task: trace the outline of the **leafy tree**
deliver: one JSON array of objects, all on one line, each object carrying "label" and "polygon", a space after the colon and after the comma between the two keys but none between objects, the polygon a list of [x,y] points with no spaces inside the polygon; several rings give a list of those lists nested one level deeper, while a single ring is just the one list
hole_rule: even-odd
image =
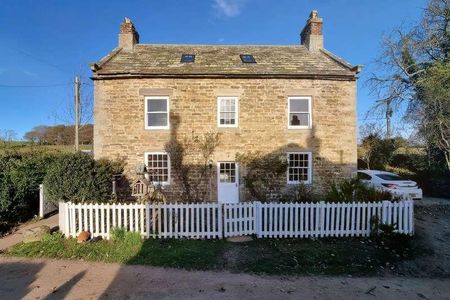
[{"label": "leafy tree", "polygon": [[[446,169],[450,171],[450,163],[449,100],[449,89],[448,78],[450,55],[450,0],[430,0],[422,19],[417,25],[408,30],[397,30],[389,37],[384,40],[382,46],[383,50],[377,62],[381,72],[372,75],[369,81],[372,87],[372,91],[377,94],[380,99],[370,113],[385,112],[391,110],[403,114],[406,120],[419,128],[418,132],[425,141],[430,156],[437,153],[444,156]],[[433,159],[432,162],[439,162],[439,159]]]},{"label": "leafy tree", "polygon": [[[60,125],[53,126],[39,126],[35,127],[24,135],[24,138],[29,141],[39,144],[64,145],[69,145],[74,143],[74,137],[75,131],[74,126]],[[92,144],[93,140],[93,124],[86,124],[80,128],[80,144]]]},{"label": "leafy tree", "polygon": [[427,74],[419,80],[417,84],[423,96],[421,106],[425,115],[422,117],[427,120],[422,124],[420,129],[426,140],[440,150],[444,156],[447,167],[450,171],[450,61],[434,63],[431,67],[427,69]]},{"label": "leafy tree", "polygon": [[360,138],[361,140],[358,149],[358,156],[366,165],[368,169],[385,169],[388,164],[392,163],[395,151],[408,143],[401,137],[387,138],[382,138],[378,127],[374,124],[366,124],[360,131]]}]

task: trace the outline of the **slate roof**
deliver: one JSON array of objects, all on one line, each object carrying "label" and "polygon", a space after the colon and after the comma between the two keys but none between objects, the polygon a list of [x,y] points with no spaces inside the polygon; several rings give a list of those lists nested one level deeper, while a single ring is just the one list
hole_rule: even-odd
[{"label": "slate roof", "polygon": [[[117,48],[98,62],[90,65],[94,73],[93,79],[103,79],[122,77],[223,77],[256,78],[260,77],[273,78],[320,78],[355,79],[358,69],[326,50],[321,50],[317,52],[310,52],[304,45],[281,46],[207,45],[171,45],[137,44],[132,51]],[[180,63],[181,54],[196,54],[195,63]],[[253,55],[257,63],[243,63],[240,58],[240,54],[249,54]]]}]

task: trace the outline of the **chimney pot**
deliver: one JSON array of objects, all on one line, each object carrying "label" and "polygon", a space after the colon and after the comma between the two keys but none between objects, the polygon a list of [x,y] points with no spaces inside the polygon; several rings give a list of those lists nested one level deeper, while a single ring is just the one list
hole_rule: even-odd
[{"label": "chimney pot", "polygon": [[134,26],[132,22],[129,18],[125,17],[125,19],[123,23],[122,22],[120,26],[119,39],[119,47],[124,49],[127,50],[133,50],[134,46],[134,45],[139,43],[139,35]]},{"label": "chimney pot", "polygon": [[301,44],[305,46],[309,51],[314,52],[319,50],[323,48],[323,36],[322,31],[323,23],[323,19],[319,17],[317,10],[312,10],[306,23],[306,24],[301,33]]}]

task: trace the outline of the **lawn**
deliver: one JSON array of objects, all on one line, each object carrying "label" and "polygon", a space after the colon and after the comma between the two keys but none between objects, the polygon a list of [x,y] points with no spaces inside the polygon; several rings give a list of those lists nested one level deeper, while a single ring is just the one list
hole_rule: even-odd
[{"label": "lawn", "polygon": [[313,239],[256,239],[250,242],[242,243],[232,243],[225,240],[198,240],[176,239],[168,240],[150,239],[142,241],[138,235],[131,233],[125,233],[120,237],[110,241],[101,241],[78,244],[75,239],[66,239],[57,233],[45,237],[42,241],[25,244],[19,244],[8,251],[7,255],[26,257],[42,257],[64,259],[81,259],[90,261],[113,262],[125,264],[136,264],[180,268],[191,270],[226,270],[234,272],[280,275],[358,275],[362,276],[373,275],[384,271],[395,272],[395,263],[402,261],[412,259],[421,253],[421,249],[417,247],[416,238],[398,235],[394,237],[370,239],[366,238]]},{"label": "lawn", "polygon": [[[74,145],[44,145],[34,144],[30,142],[14,141],[7,142],[3,141],[0,141],[0,154],[4,153],[8,151],[16,151],[20,153],[39,151],[51,153],[70,152],[74,152]],[[80,150],[92,150],[92,145],[80,145]]]}]

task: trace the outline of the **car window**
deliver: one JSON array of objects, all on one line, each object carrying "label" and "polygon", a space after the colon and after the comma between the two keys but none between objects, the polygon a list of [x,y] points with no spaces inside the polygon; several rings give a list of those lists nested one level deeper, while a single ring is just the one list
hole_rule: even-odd
[{"label": "car window", "polygon": [[407,180],[395,174],[376,174],[376,176],[384,180],[397,181]]},{"label": "car window", "polygon": [[358,179],[363,180],[371,180],[372,178],[371,176],[365,173],[359,172],[357,174]]}]

